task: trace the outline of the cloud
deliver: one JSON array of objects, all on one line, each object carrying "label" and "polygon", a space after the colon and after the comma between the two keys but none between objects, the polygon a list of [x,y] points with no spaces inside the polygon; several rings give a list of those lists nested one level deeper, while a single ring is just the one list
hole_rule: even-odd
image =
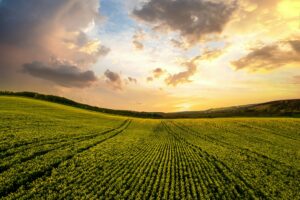
[{"label": "cloud", "polygon": [[208,60],[210,61],[215,59],[219,57],[224,53],[224,49],[204,49],[204,51],[201,55],[201,59],[204,60]]},{"label": "cloud", "polygon": [[147,77],[147,82],[151,82],[155,79],[157,79],[161,77],[162,75],[166,73],[166,71],[161,68],[157,68],[153,70],[152,69],[151,76]]},{"label": "cloud", "polygon": [[144,46],[140,41],[133,40],[135,41],[132,42],[136,49],[141,50],[143,50]]},{"label": "cloud", "polygon": [[147,77],[147,82],[152,82],[153,81],[153,77]]},{"label": "cloud", "polygon": [[119,74],[111,71],[107,69],[104,74],[104,75],[106,78],[106,83],[110,85],[114,90],[122,90],[123,88],[123,83],[121,78]]},{"label": "cloud", "polygon": [[135,35],[134,33],[132,40],[133,38],[132,42],[134,46],[137,50],[143,50],[144,46],[142,42],[143,41],[145,37],[145,33],[140,29],[138,29],[137,31],[136,29]]},{"label": "cloud", "polygon": [[110,50],[109,48],[101,45],[99,40],[92,40],[94,41],[89,41],[85,44],[82,46],[80,46],[79,51],[87,54],[95,54],[99,56],[104,56],[108,54]]},{"label": "cloud", "polygon": [[290,40],[289,42],[295,52],[296,51],[298,53],[300,53],[300,40]]},{"label": "cloud", "polygon": [[35,77],[51,81],[56,83],[59,85],[66,87],[77,87],[81,88],[89,86],[94,82],[97,81],[97,77],[95,76],[94,72],[90,71],[81,71],[78,67],[73,65],[66,62],[62,62],[57,60],[47,64],[36,61],[29,63],[23,65],[23,72]]},{"label": "cloud", "polygon": [[219,1],[191,0],[182,1],[180,0],[150,0],[143,4],[141,8],[137,8],[133,10],[133,16],[139,20],[148,24],[151,24],[153,28],[157,30],[166,29],[179,32],[181,36],[187,40],[191,44],[198,41],[205,36],[209,34],[216,33],[221,33],[224,27],[230,19],[230,18],[236,7],[236,3],[226,3]]},{"label": "cloud", "polygon": [[186,70],[178,73],[176,74],[170,75],[165,79],[165,83],[168,85],[176,86],[179,84],[181,84],[190,82],[192,81],[188,79],[195,74],[197,70],[197,66],[196,62],[200,59],[200,56],[197,56],[191,60],[182,64],[182,65],[186,67]]},{"label": "cloud", "polygon": [[165,72],[164,70],[160,68],[155,68],[157,69],[154,69],[152,73],[153,73],[154,78],[158,78],[162,76]]},{"label": "cloud", "polygon": [[171,43],[174,47],[185,50],[189,48],[188,47],[189,45],[185,43],[185,42],[180,40],[180,41],[173,38],[173,39],[170,40]]},{"label": "cloud", "polygon": [[137,79],[130,77],[128,77],[128,81],[132,83],[136,83],[135,84],[137,83]]},{"label": "cloud", "polygon": [[100,40],[96,39],[94,40],[89,40],[82,44],[78,44],[76,41],[71,41],[70,43],[66,43],[67,47],[66,52],[69,52],[70,58],[79,65],[84,66],[89,66],[97,62],[97,60],[101,57],[105,56],[109,53],[111,49],[105,46],[101,45],[101,44]]},{"label": "cloud", "polygon": [[[0,8],[0,23],[1,27],[0,34],[0,42],[10,44],[21,46],[24,45],[39,45],[39,39],[41,39],[47,34],[52,33],[59,29],[60,31],[71,32],[86,28],[91,21],[99,21],[101,17],[98,12],[99,4],[98,0],[88,0],[84,2],[80,0],[39,0],[38,2],[34,0],[18,1],[20,0],[2,0]],[[83,32],[78,36],[82,36]]]},{"label": "cloud", "polygon": [[[98,58],[107,54],[110,49],[102,44],[98,38],[93,38],[88,32],[88,30],[98,27],[103,18],[99,12],[100,5],[98,0],[88,0],[84,1],[80,0],[28,0],[24,1],[16,0],[2,0],[0,6],[0,49],[4,49],[9,50],[5,57],[0,59],[0,68],[4,68],[0,71],[18,71],[24,63],[29,63],[33,61],[38,60],[45,63],[49,58],[53,56],[72,61],[76,66],[87,67],[97,62]],[[19,56],[18,65],[13,61],[16,57],[16,54],[21,54],[24,56]],[[8,69],[7,65],[14,70]],[[11,74],[13,77],[15,74]]]},{"label": "cloud", "polygon": [[296,63],[300,63],[300,53],[299,48],[300,40],[291,40],[287,41],[278,41],[270,44],[262,45],[252,48],[250,53],[243,57],[235,61],[231,62],[232,64],[237,70],[242,69],[247,69],[253,71],[257,70],[262,69],[270,70],[282,67],[288,64]]}]

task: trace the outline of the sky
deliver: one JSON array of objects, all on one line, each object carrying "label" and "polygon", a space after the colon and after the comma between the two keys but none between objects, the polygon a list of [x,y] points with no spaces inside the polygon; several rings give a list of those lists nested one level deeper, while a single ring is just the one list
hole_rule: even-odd
[{"label": "sky", "polygon": [[84,103],[101,107],[141,111],[162,111],[167,112],[201,110],[212,108],[249,104],[275,100],[300,98],[300,1],[290,0],[120,0],[0,0],[0,90],[19,91],[31,91],[62,96]]}]

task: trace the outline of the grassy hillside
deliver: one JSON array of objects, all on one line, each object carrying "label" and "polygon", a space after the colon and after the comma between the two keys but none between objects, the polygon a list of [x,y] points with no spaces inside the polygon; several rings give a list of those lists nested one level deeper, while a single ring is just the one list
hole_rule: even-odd
[{"label": "grassy hillside", "polygon": [[263,103],[247,105],[240,106],[236,106],[223,108],[211,109],[204,111],[181,112],[177,113],[166,113],[164,117],[175,118],[190,118],[213,117],[277,117],[281,116],[290,117],[300,117],[300,99],[292,99],[290,100],[282,100],[274,101]]},{"label": "grassy hillside", "polygon": [[241,106],[236,106],[223,108],[211,109],[203,111],[179,112],[168,113],[158,112],[139,112],[127,110],[117,110],[102,108],[79,103],[66,98],[57,96],[40,94],[32,92],[18,92],[0,91],[0,96],[17,96],[26,97],[58,103],[71,106],[85,109],[99,112],[119,115],[131,117],[164,119],[185,118],[206,118],[229,117],[278,117],[282,116],[289,117],[300,117],[300,99],[284,100],[268,102],[264,103],[247,105]]},{"label": "grassy hillside", "polygon": [[106,108],[102,108],[88,105],[76,102],[72,100],[62,97],[51,95],[46,95],[33,92],[18,92],[0,91],[0,96],[17,96],[30,98],[47,101],[61,104],[71,106],[88,110],[100,112],[105,113],[118,115],[135,117],[146,118],[160,118],[162,117],[161,113],[157,113],[153,112],[154,113],[148,112],[139,112],[127,110],[115,110]]},{"label": "grassy hillside", "polygon": [[19,97],[2,97],[0,99],[0,199],[42,199],[46,197],[50,199],[168,199],[300,199],[299,189],[300,185],[300,119],[294,118],[229,118],[207,119],[176,119],[172,120],[144,119],[121,117],[89,111],[48,102]]}]

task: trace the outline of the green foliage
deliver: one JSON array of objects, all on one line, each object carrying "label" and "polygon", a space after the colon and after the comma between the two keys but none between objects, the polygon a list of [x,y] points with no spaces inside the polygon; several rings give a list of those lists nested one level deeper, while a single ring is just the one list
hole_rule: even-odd
[{"label": "green foliage", "polygon": [[2,96],[0,100],[0,199],[300,199],[299,189],[300,185],[300,119],[288,118],[237,118],[168,120],[125,118],[27,98]]}]

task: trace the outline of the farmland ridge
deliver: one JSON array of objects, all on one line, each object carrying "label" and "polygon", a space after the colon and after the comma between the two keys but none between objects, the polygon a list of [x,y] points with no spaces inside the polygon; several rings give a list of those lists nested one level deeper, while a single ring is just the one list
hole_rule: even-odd
[{"label": "farmland ridge", "polygon": [[57,96],[51,95],[40,94],[35,92],[22,92],[0,91],[0,96],[16,96],[27,97],[67,105],[85,109],[99,112],[119,115],[132,117],[149,118],[165,119],[180,118],[205,118],[228,117],[277,117],[281,116],[290,117],[300,117],[300,99],[279,100],[262,103],[253,104],[220,108],[210,109],[202,111],[194,111],[172,112],[168,113],[160,112],[142,112],[127,110],[118,110],[98,107],[80,103],[74,101],[66,98]]}]

